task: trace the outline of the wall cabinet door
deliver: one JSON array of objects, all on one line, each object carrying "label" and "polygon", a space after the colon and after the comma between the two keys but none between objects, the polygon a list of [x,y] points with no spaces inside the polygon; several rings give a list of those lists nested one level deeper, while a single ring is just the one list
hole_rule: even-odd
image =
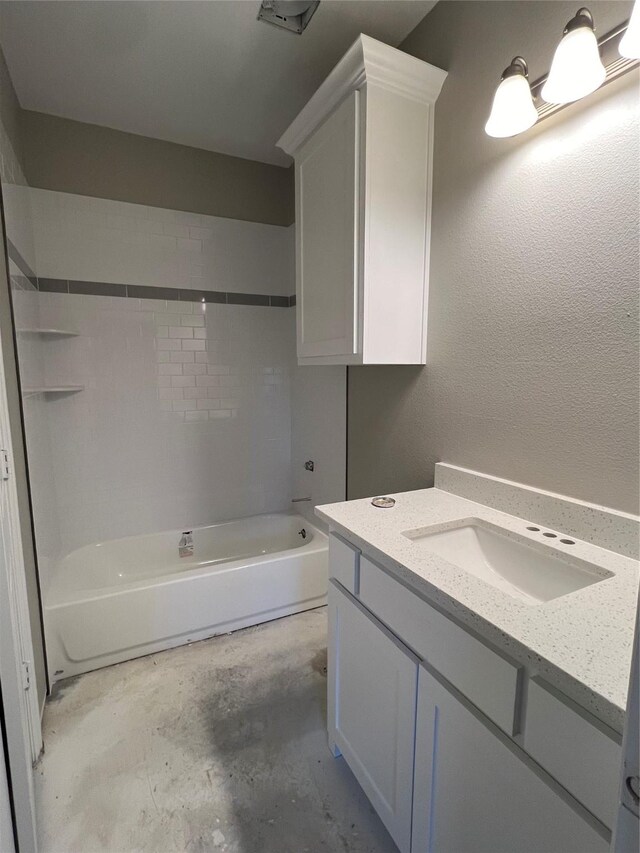
[{"label": "wall cabinet door", "polygon": [[298,360],[302,364],[424,364],[426,357],[427,307],[434,107],[447,72],[361,34],[276,144],[295,159]]},{"label": "wall cabinet door", "polygon": [[357,247],[357,207],[359,160],[358,104],[360,92],[354,91],[307,142],[296,156],[296,227],[298,283],[297,312],[298,357],[351,356],[356,351]]},{"label": "wall cabinet door", "polygon": [[329,738],[332,746],[341,752],[380,817],[402,853],[409,853],[410,849],[417,672],[417,661],[405,648],[332,581],[329,590],[330,645],[329,650]]},{"label": "wall cabinet door", "polygon": [[419,674],[416,739],[416,767],[414,800],[412,853],[565,853],[605,853],[609,848],[607,842],[495,734],[421,666]]}]

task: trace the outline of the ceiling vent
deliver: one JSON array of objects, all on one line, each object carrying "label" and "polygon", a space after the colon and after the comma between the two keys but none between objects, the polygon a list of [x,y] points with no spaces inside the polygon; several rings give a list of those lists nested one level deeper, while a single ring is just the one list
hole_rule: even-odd
[{"label": "ceiling vent", "polygon": [[258,19],[295,33],[300,34],[304,31],[319,5],[320,0],[274,0],[262,0],[258,15]]}]

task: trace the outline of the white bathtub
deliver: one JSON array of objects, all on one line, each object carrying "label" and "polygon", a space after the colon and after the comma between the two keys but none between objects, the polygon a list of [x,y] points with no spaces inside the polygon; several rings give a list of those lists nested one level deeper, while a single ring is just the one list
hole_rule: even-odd
[{"label": "white bathtub", "polygon": [[131,537],[82,547],[62,559],[57,566],[46,597],[44,612],[48,663],[51,682],[87,671],[320,606],[326,602],[328,575],[328,543],[325,534],[298,515],[270,514],[193,529],[194,556],[181,559],[178,554],[179,531]]}]

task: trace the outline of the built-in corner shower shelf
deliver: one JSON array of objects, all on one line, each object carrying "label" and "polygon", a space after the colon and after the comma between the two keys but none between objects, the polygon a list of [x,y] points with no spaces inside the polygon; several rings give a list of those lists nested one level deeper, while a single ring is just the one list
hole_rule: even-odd
[{"label": "built-in corner shower shelf", "polygon": [[58,385],[54,386],[44,386],[27,388],[23,389],[23,396],[27,397],[41,394],[48,395],[70,394],[79,392],[84,390],[84,385]]},{"label": "built-in corner shower shelf", "polygon": [[49,337],[53,338],[58,337],[74,337],[79,335],[79,332],[75,331],[55,328],[24,328],[18,330],[19,333],[25,335],[36,335],[44,337]]}]

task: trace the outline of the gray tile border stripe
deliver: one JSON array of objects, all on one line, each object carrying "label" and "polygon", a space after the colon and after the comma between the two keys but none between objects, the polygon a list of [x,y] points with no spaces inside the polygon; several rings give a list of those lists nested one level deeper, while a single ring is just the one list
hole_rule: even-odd
[{"label": "gray tile border stripe", "polygon": [[183,289],[179,289],[179,297],[180,301],[215,303],[227,303],[227,294],[226,292]]},{"label": "gray tile border stripe", "polygon": [[270,296],[269,298],[271,307],[283,307],[287,308],[290,307],[290,297],[282,296]]},{"label": "gray tile border stripe", "polygon": [[78,294],[102,296],[114,296],[127,297],[127,286],[123,284],[116,284],[104,282],[81,281],[69,280],[69,294]]},{"label": "gray tile border stripe", "polygon": [[41,291],[46,292],[69,293],[69,283],[67,280],[48,278],[38,278],[38,289]]},{"label": "gray tile border stripe", "polygon": [[7,236],[6,241],[8,258],[9,257],[26,277],[34,288],[37,289],[37,278],[35,274],[11,240]]},{"label": "gray tile border stripe", "polygon": [[[267,307],[290,307],[295,305],[295,296],[287,296],[215,291],[160,287],[145,285],[130,285],[107,282],[98,282],[60,279],[43,277],[37,279],[37,289],[46,292],[153,299],[192,302],[202,302],[214,304],[249,305]],[[17,260],[16,265],[20,266]]]},{"label": "gray tile border stripe", "polygon": [[[126,285],[126,296],[132,298],[146,298],[168,300],[179,301],[179,289],[173,288],[152,286]],[[111,294],[115,296],[120,294]]]},{"label": "gray tile border stripe", "polygon": [[269,306],[270,302],[270,297],[266,295],[239,293],[227,293],[227,304],[262,306]]},{"label": "gray tile border stripe", "polygon": [[33,292],[35,289],[29,279],[21,273],[10,273],[10,279],[12,288],[25,292]]}]

